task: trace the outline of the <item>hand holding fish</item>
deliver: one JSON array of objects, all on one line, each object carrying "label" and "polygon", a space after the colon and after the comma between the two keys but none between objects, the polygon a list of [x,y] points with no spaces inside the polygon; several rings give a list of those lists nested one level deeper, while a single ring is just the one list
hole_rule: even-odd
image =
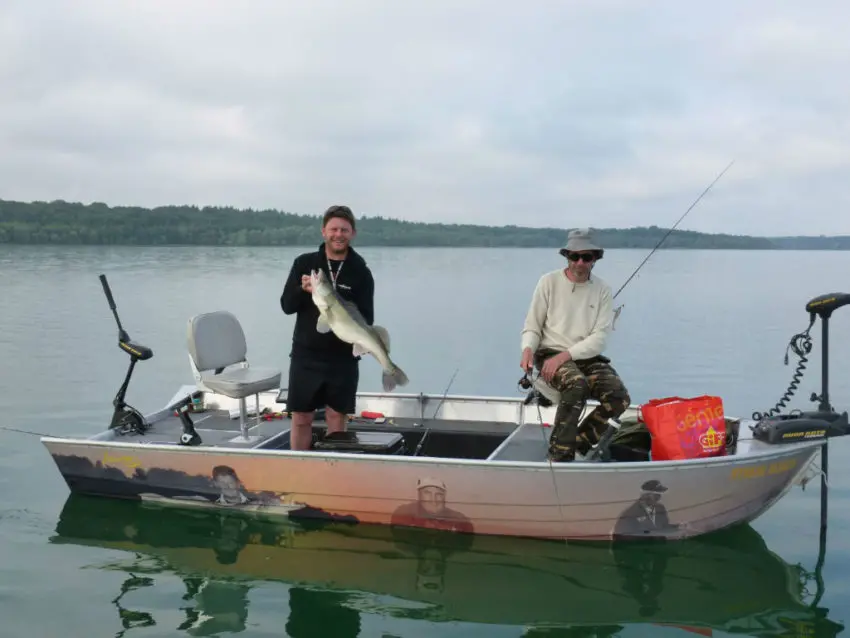
[{"label": "hand holding fish", "polygon": [[301,286],[304,291],[312,294],[312,286],[311,279],[310,275],[302,275],[301,280]]}]

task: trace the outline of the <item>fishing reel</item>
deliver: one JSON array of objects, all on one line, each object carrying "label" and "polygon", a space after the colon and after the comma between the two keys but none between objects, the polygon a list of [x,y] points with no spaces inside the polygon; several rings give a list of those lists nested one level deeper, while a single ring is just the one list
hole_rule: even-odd
[{"label": "fishing reel", "polygon": [[527,371],[520,379],[518,382],[518,387],[525,391],[529,391],[524,401],[524,405],[530,405],[535,400],[540,407],[551,407],[555,402],[549,398],[536,387],[530,377]]}]

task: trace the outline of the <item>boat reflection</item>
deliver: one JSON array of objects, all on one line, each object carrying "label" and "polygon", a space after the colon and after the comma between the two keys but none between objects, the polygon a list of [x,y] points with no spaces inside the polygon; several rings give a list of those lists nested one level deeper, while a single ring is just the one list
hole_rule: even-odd
[{"label": "boat reflection", "polygon": [[155,587],[157,575],[180,576],[187,594],[174,605],[186,614],[178,629],[192,636],[244,630],[248,621],[248,593],[266,580],[291,584],[286,635],[359,636],[361,612],[432,622],[466,622],[526,627],[524,636],[610,636],[631,625],[672,625],[692,634],[711,635],[713,630],[753,636],[837,636],[845,627],[827,617],[827,611],[810,602],[817,579],[801,567],[788,564],[768,549],[762,537],[748,525],[677,544],[658,542],[600,545],[454,534],[438,531],[331,523],[298,523],[256,519],[235,513],[166,507],[70,495],[50,542],[100,547],[128,551],[128,559],[102,566],[129,574],[115,602],[125,628],[156,624],[152,614],[125,609],[121,597],[139,587]]}]

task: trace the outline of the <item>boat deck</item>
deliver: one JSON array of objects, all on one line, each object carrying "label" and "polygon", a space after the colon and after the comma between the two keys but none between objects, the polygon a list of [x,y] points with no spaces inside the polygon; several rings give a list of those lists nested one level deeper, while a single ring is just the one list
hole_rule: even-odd
[{"label": "boat deck", "polygon": [[[437,458],[470,459],[517,462],[546,462],[554,407],[538,410],[536,406],[524,406],[520,400],[488,397],[437,397],[425,395],[386,395],[363,393],[358,395],[357,414],[362,416],[349,418],[349,432],[380,432],[402,434],[403,449],[394,448],[392,453]],[[238,402],[213,393],[204,394],[203,409],[188,413],[202,442],[196,449],[235,449],[290,450],[291,419],[286,412],[286,390],[260,394],[259,407],[266,417],[257,422],[255,401],[248,405],[247,438],[241,433]],[[150,416],[151,428],[142,436],[132,436],[127,440],[140,445],[178,445],[184,426],[172,407]],[[766,445],[752,440],[744,431],[729,452],[734,455],[751,454]],[[192,386],[184,386],[167,405],[177,405],[198,389]],[[326,423],[319,415],[313,423],[314,441],[324,437]],[[107,440],[124,437],[112,431],[106,431],[92,438]],[[386,416],[385,421],[367,418],[370,411]],[[627,454],[616,461],[649,460],[639,456],[635,459]],[[594,406],[590,401],[582,417],[586,416]]]},{"label": "boat deck", "polygon": [[[242,435],[239,418],[232,419],[228,410],[210,410],[205,412],[189,413],[195,429],[202,440],[201,447],[228,448],[248,448],[261,447],[289,430],[288,420],[274,419],[257,423],[255,417],[248,417],[248,431],[249,439],[245,440]],[[169,416],[154,422],[144,437],[139,437],[137,442],[141,444],[178,444],[183,428],[182,422],[178,416]]]},{"label": "boat deck", "polygon": [[[391,418],[380,424],[370,419],[354,418],[349,421],[348,431],[397,432],[404,437],[406,453],[411,455],[427,432],[427,437],[419,451],[418,456],[450,456],[456,458],[490,458],[500,460],[543,461],[546,457],[546,444],[550,429],[543,436],[539,425],[526,424],[518,428],[516,423],[483,422],[464,419],[451,419],[425,420],[403,416]],[[238,415],[234,418],[230,410],[218,409],[190,413],[195,429],[202,440],[200,448],[251,449],[289,449],[290,420],[289,416],[276,416],[258,423],[255,415],[248,416],[248,438],[243,438]],[[144,436],[132,438],[135,444],[178,445],[183,428],[180,418],[175,415],[170,415],[154,422]],[[315,435],[322,435],[327,425],[323,419],[316,418],[313,425]]]},{"label": "boat deck", "polygon": [[533,462],[546,461],[549,438],[552,431],[550,427],[542,427],[538,424],[532,423],[527,423],[518,427],[494,452],[489,458],[493,460],[508,461],[526,461]]}]

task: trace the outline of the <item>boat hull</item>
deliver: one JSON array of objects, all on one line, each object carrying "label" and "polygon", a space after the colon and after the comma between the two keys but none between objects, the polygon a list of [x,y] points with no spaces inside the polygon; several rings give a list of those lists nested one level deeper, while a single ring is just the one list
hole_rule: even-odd
[{"label": "boat hull", "polygon": [[252,449],[234,450],[44,438],[44,442],[72,493],[137,499],[169,506],[238,509],[261,516],[328,519],[371,524],[402,526],[486,535],[592,540],[695,537],[733,524],[754,520],[772,506],[805,471],[820,447],[815,442],[770,446],[749,455],[673,462],[599,463],[554,464],[535,462],[509,462]]}]

